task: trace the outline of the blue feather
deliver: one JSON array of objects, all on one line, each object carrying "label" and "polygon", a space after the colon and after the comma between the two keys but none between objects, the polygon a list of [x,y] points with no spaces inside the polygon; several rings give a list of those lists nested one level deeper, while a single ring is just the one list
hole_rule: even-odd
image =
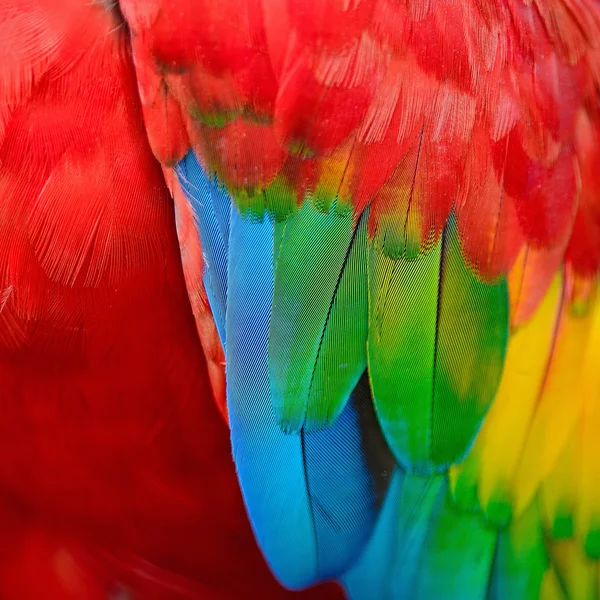
[{"label": "blue feather", "polygon": [[224,348],[226,347],[225,328],[225,318],[227,302],[227,250],[229,231],[229,214],[231,203],[226,191],[210,182],[191,150],[178,165],[176,171],[183,190],[196,216],[205,260],[203,280],[217,329]]},{"label": "blue feather", "polygon": [[268,373],[268,340],[278,242],[284,227],[267,218],[260,222],[242,218],[222,188],[207,177],[193,155],[189,154],[178,166],[178,174],[196,215],[206,263],[204,278],[211,307],[217,319],[223,318],[222,339],[227,341],[226,353],[228,385],[227,392],[233,451],[243,495],[258,542],[277,577],[288,587],[301,588],[321,580],[341,575],[358,557],[371,534],[393,469],[394,460],[386,445],[375,415],[367,375],[363,376],[335,424],[327,429],[287,434],[281,430],[273,414]]},{"label": "blue feather", "polygon": [[444,496],[445,490],[444,478],[440,476],[426,477],[408,474],[398,468],[389,490],[374,534],[364,554],[351,571],[343,578],[350,597],[354,600],[366,600],[373,597],[373,590],[377,590],[377,598],[386,599],[401,599],[413,597],[415,583],[421,566],[424,543],[430,527],[430,520],[440,498]]},{"label": "blue feather", "polygon": [[353,392],[349,401],[337,420],[329,428],[303,433],[307,478],[317,544],[318,573],[321,580],[340,575],[355,561],[372,533],[379,510],[393,472],[394,460],[385,443],[374,413],[368,378],[365,373]]},{"label": "blue feather", "polygon": [[360,558],[342,578],[342,582],[349,597],[355,600],[372,600],[375,596],[379,600],[388,600],[392,598],[390,584],[394,566],[394,560],[397,544],[397,525],[399,518],[399,508],[398,499],[405,475],[402,469],[397,468],[393,474],[392,479],[373,534]]},{"label": "blue feather", "polygon": [[389,490],[375,533],[362,557],[343,579],[351,600],[366,600],[372,597],[375,589],[377,599],[428,600],[432,598],[482,600],[487,599],[496,543],[496,532],[485,524],[479,515],[461,512],[451,505],[447,491],[447,477],[442,475],[427,477],[409,474],[398,483],[398,474]]},{"label": "blue feather", "polygon": [[233,209],[230,226],[230,250],[228,270],[228,301],[226,323],[227,348],[228,404],[234,458],[245,501],[257,539],[272,569],[284,585],[295,589],[309,585],[317,579],[316,547],[305,477],[304,457],[300,434],[287,435],[279,428],[272,409],[268,371],[268,335],[274,278],[273,263],[274,224],[267,218],[261,223],[245,220]]}]

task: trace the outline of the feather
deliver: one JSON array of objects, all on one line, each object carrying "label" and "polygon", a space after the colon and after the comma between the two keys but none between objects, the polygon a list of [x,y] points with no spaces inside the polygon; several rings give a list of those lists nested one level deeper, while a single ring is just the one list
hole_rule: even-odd
[{"label": "feather", "polygon": [[[595,324],[599,245],[596,233],[599,201],[597,174],[600,12],[593,0],[499,1],[288,0],[277,4],[260,0],[231,0],[234,16],[226,20],[208,0],[201,1],[202,17],[191,0],[172,0],[159,10],[131,11],[136,0],[126,0],[144,111],[156,111],[163,137],[149,136],[157,157],[185,138],[166,118],[173,100],[180,106],[191,151],[179,176],[194,179],[200,170],[209,175],[204,183],[185,184],[191,197],[206,185],[229,197],[237,232],[223,227],[214,201],[195,208],[200,236],[206,239],[206,286],[226,290],[207,294],[217,320],[225,319],[232,438],[242,488],[261,545],[277,574],[295,586],[329,576],[342,578],[351,597],[432,597],[569,597],[577,585],[571,573],[584,573],[583,595],[590,570],[580,565],[598,556],[598,531],[595,446]],[[380,429],[356,419],[356,398],[368,377],[376,416],[396,463],[394,479],[381,506],[359,444]],[[325,489],[335,465],[353,477],[356,488]],[[152,104],[159,89],[173,97]],[[228,268],[216,268],[226,253]],[[553,548],[559,536],[569,543]]]},{"label": "feather", "polygon": [[516,330],[530,320],[537,311],[560,270],[563,256],[561,247],[552,250],[542,249],[537,249],[524,245],[508,276],[511,316],[511,327]]},{"label": "feather", "polygon": [[443,477],[424,477],[406,474],[399,468],[395,473],[391,484],[374,533],[360,559],[344,577],[344,582],[351,598],[366,600],[372,596],[374,590],[378,590],[382,599],[405,597],[413,588],[417,572],[423,556],[422,550],[430,519],[438,499],[444,492]]},{"label": "feather", "polygon": [[597,562],[589,560],[583,553],[580,547],[572,540],[563,540],[555,542],[550,545],[550,553],[555,571],[561,586],[565,591],[565,596],[574,600],[593,600],[597,598],[598,578],[598,567]]},{"label": "feather", "polygon": [[274,409],[282,429],[296,431],[302,427],[307,431],[328,425],[337,418],[366,367],[367,311],[366,250],[366,214],[355,228],[352,212],[337,214],[335,207],[327,215],[319,212],[307,201],[299,212],[286,220],[278,250],[269,336],[269,371]]},{"label": "feather", "polygon": [[482,132],[478,131],[473,135],[472,144],[476,150],[470,154],[465,176],[456,206],[458,233],[466,263],[485,280],[494,280],[502,274],[510,271],[514,264],[524,243],[524,238],[519,226],[514,200],[505,192],[503,183],[504,175],[504,166],[498,170],[493,167],[493,153],[498,151],[507,153],[507,144],[501,142],[493,146]]},{"label": "feather", "polygon": [[380,513],[372,535],[359,558],[344,575],[342,580],[348,596],[356,600],[368,600],[372,597],[373,591],[377,590],[381,600],[387,600],[392,597],[390,587],[393,577],[394,559],[399,537],[396,533],[396,526],[400,516],[398,499],[404,476],[404,471],[396,468],[393,472],[390,484]]},{"label": "feather", "polygon": [[[503,525],[529,510],[532,503],[541,502],[545,530],[552,539],[578,538],[581,551],[591,558],[597,559],[597,512],[594,451],[589,450],[595,445],[594,426],[598,370],[591,366],[596,356],[595,338],[598,315],[595,286],[588,292],[584,302],[579,300],[572,274],[568,271],[562,279],[556,279],[533,318],[511,336],[502,379],[494,404],[467,459],[450,471],[454,500],[465,508],[482,507],[490,521]],[[528,362],[525,370],[523,357],[533,355],[537,358]]]},{"label": "feather", "polygon": [[[283,227],[266,218],[262,223],[246,220],[232,207],[229,244],[227,326],[228,404],[234,456],[245,501],[259,542],[273,570],[288,587],[302,587],[324,578],[340,574],[354,559],[371,532],[379,506],[379,497],[386,485],[386,472],[391,466],[390,455],[382,441],[373,455],[373,463],[369,462],[365,444],[375,443],[378,434],[375,418],[361,419],[358,403],[373,412],[364,378],[354,392],[353,398],[331,428],[323,431],[303,431],[287,434],[281,429],[273,411],[269,375],[269,326],[276,276],[277,252],[284,234]],[[256,264],[270,264],[272,268],[256,271]],[[331,486],[332,479],[337,477],[340,484]]]},{"label": "feather", "polygon": [[573,232],[566,253],[566,260],[580,273],[587,276],[597,273],[600,266],[600,213],[598,199],[600,195],[600,176],[597,168],[600,158],[600,136],[599,115],[591,115],[582,110],[577,115],[575,134],[575,148],[581,180],[581,191],[578,210],[573,227]]},{"label": "feather", "polygon": [[225,192],[217,187],[210,185],[209,181],[201,175],[201,168],[191,151],[177,166],[177,175],[193,212],[198,229],[197,233],[202,241],[203,263],[195,267],[202,272],[204,284],[222,345],[226,349],[225,326],[225,315],[227,304],[227,248],[229,241],[229,216],[224,214],[229,212],[230,204]]},{"label": "feather", "polygon": [[[552,352],[547,364],[543,386],[521,455],[514,482],[515,494],[515,508],[518,513],[528,505],[540,482],[547,478],[550,471],[572,435],[580,418],[583,405],[584,394],[573,395],[572,391],[577,389],[581,373],[581,365],[587,353],[592,320],[594,315],[594,310],[579,311],[569,302],[563,299]],[[572,401],[564,402],[570,395]]]},{"label": "feather", "polygon": [[373,408],[368,379],[365,373],[358,383],[346,405],[335,424],[327,429],[303,433],[302,441],[304,450],[308,489],[312,507],[314,532],[317,543],[318,576],[322,579],[338,576],[356,561],[371,534],[394,467],[394,460],[386,445],[378,425]]},{"label": "feather", "polygon": [[193,314],[195,319],[196,327],[207,361],[208,372],[214,397],[223,418],[228,421],[226,402],[225,360],[223,348],[216,323],[209,305],[207,294],[203,281],[203,255],[193,210],[173,171],[169,169],[164,169],[165,179],[173,197],[175,212],[175,223],[178,235],[183,273]]},{"label": "feather", "polygon": [[[243,220],[234,208],[231,214],[228,264],[228,302],[226,314],[227,360],[228,386],[227,390],[233,453],[244,498],[257,539],[272,569],[286,586],[296,588],[308,585],[317,578],[316,543],[313,535],[308,493],[306,488],[301,438],[297,435],[286,435],[279,427],[271,408],[268,369],[268,333],[274,276],[273,271],[274,232],[272,222],[266,219],[260,224]],[[257,270],[255,264],[262,264],[264,268]]]},{"label": "feather", "polygon": [[581,447],[574,433],[569,438],[548,475],[542,483],[540,493],[540,501],[544,516],[545,528],[555,540],[571,539],[574,534],[575,528],[578,488],[578,483],[581,478]]},{"label": "feather", "polygon": [[567,597],[564,588],[559,580],[555,570],[551,566],[544,575],[540,589],[539,596],[545,600],[565,600]]},{"label": "feather", "polygon": [[423,556],[418,573],[413,594],[415,598],[427,598],[443,596],[449,599],[457,598],[473,600],[486,598],[489,586],[488,581],[491,575],[496,543],[496,531],[479,520],[477,516],[456,510],[449,502],[446,494],[442,494],[438,499],[429,527],[423,550]]},{"label": "feather", "polygon": [[[370,246],[369,271],[370,290],[369,365],[376,407],[387,439],[401,465],[420,471],[445,468],[467,451],[495,394],[500,377],[507,335],[507,299],[506,284],[484,285],[477,281],[464,265],[457,239],[455,225],[451,224],[442,239],[431,252],[414,260],[387,258],[376,244]],[[467,361],[464,351],[473,347],[472,354]],[[428,298],[437,298],[437,302],[429,302]]]},{"label": "feather", "polygon": [[600,371],[597,366],[597,359],[600,348],[600,307],[597,301],[593,309],[593,319],[590,324],[590,334],[580,376],[580,385],[577,392],[583,402],[583,413],[581,417],[581,430],[579,434],[582,446],[581,451],[582,460],[580,486],[578,497],[579,503],[577,514],[577,528],[578,537],[582,544],[586,555],[590,558],[600,559],[600,462],[597,458],[600,442],[597,433],[600,423]]},{"label": "feather", "polygon": [[[506,524],[510,518],[512,503],[512,480],[546,371],[547,357],[552,348],[554,328],[560,306],[560,282],[556,281],[533,319],[523,328],[510,336],[502,377],[495,400],[472,450],[465,461],[477,463],[478,480],[477,485],[479,500],[488,517],[498,523]],[[473,475],[473,469],[459,465],[456,477],[460,478],[463,468],[468,477]],[[524,358],[528,356],[536,356],[536,361],[528,360],[524,369]],[[461,488],[467,482],[455,485]]]},{"label": "feather", "polygon": [[504,598],[521,598],[526,599],[544,597],[540,592],[543,579],[548,567],[549,562],[544,542],[542,523],[538,503],[531,503],[528,508],[519,518],[512,521],[509,527],[499,531],[497,544],[488,596],[492,600],[500,600]]}]

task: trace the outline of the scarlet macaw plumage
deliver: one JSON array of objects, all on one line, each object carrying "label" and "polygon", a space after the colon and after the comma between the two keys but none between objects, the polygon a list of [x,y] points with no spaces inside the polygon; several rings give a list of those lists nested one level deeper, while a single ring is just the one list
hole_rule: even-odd
[{"label": "scarlet macaw plumage", "polygon": [[205,264],[198,264],[225,355],[228,417],[239,480],[259,544],[277,577],[293,588],[332,578],[343,581],[350,598],[585,598],[597,596],[600,520],[598,440],[600,328],[597,275],[600,262],[600,145],[599,84],[600,6],[592,0],[355,0],[303,0],[157,1],[123,0],[120,5],[130,30],[138,83],[150,146],[195,214]]},{"label": "scarlet macaw plumage", "polygon": [[[217,504],[209,516],[193,509],[207,498],[198,465],[183,450],[218,447],[192,426],[205,418],[208,377],[196,333],[209,360],[210,379],[229,427],[239,483],[258,543],[277,578],[293,589],[332,579],[343,583],[349,598],[596,598],[600,544],[600,462],[598,458],[600,321],[597,274],[600,263],[600,116],[599,112],[600,8],[595,0],[196,0],[129,0],[89,5],[72,0],[61,10],[47,2],[5,4],[14,43],[5,46],[0,170],[5,224],[4,310],[7,381],[15,378],[16,415],[52,434],[36,455],[52,458],[24,483],[20,444],[3,436],[14,457],[0,473],[10,490],[43,514],[39,501],[72,524],[96,500],[91,481],[74,477],[64,465],[93,457],[73,472],[126,481],[104,516],[124,533],[106,543],[138,552],[176,572],[169,547],[185,562],[203,555],[182,532],[240,512]],[[147,510],[168,522],[169,537],[130,525]],[[84,396],[86,412],[68,403],[70,423],[55,407]],[[124,434],[105,455],[107,432]],[[85,357],[85,377],[78,378],[74,356]],[[212,539],[227,542],[220,520]],[[215,569],[215,586],[233,583]],[[157,471],[172,483],[155,489]],[[173,198],[146,149],[147,140]],[[67,484],[83,495],[64,499]],[[172,225],[174,203],[180,255]]]}]

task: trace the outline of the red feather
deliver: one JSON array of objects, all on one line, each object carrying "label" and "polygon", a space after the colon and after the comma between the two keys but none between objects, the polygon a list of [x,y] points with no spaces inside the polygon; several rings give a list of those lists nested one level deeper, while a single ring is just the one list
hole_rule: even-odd
[{"label": "red feather", "polygon": [[[484,278],[494,278],[510,270],[522,243],[563,255],[571,234],[588,241],[569,245],[569,256],[597,254],[593,223],[599,200],[591,177],[581,175],[582,145],[575,140],[576,116],[596,92],[600,81],[597,46],[600,39],[600,11],[593,0],[465,2],[454,0],[431,2],[379,0],[344,1],[334,0],[271,2],[264,0],[238,0],[217,16],[214,2],[194,13],[196,4],[187,0],[161,1],[162,21],[129,15],[137,0],[125,0],[125,12],[136,36],[135,55],[154,57],[140,62],[140,70],[166,68],[177,81],[170,92],[181,102],[189,133],[223,124],[199,118],[196,111],[233,121],[227,132],[202,133],[208,143],[193,146],[200,157],[231,189],[246,186],[249,196],[268,186],[287,162],[272,145],[274,139],[283,150],[313,162],[314,180],[295,192],[302,203],[304,190],[321,189],[325,181],[352,202],[357,215],[371,204],[370,235],[381,231],[389,253],[422,251],[437,238],[453,208],[458,215],[462,247],[474,269]],[[573,267],[589,274],[596,259],[573,259]],[[255,152],[262,137],[270,152]],[[247,121],[255,121],[261,116],[249,137]],[[415,151],[415,137],[420,135],[420,152]],[[240,163],[245,175],[241,178],[235,173]],[[490,192],[494,200],[481,199],[481,194]],[[493,157],[494,173],[489,170],[489,155]],[[231,12],[236,16],[228,20],[221,15]],[[482,165],[485,177],[474,172]]]},{"label": "red feather", "polygon": [[493,280],[510,270],[516,260],[524,241],[517,217],[514,199],[505,191],[504,182],[507,151],[507,139],[493,145],[484,129],[478,129],[473,136],[474,151],[470,153],[461,192],[455,208],[458,222],[458,229],[462,242],[462,248],[467,262],[475,271],[488,280]]},{"label": "red feather", "polygon": [[589,276],[599,272],[600,266],[600,116],[596,110],[595,116],[581,109],[578,115],[575,137],[575,148],[581,188],[579,206],[573,227],[573,232],[566,253],[566,260],[579,273]]}]

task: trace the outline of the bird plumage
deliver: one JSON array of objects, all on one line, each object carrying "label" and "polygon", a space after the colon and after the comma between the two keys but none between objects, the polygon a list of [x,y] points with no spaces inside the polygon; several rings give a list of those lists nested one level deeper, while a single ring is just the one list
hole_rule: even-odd
[{"label": "bird plumage", "polygon": [[[600,9],[594,0],[284,0],[168,0],[121,0],[119,6],[3,1],[0,54],[0,180],[1,378],[7,390],[0,481],[24,502],[75,522],[83,518],[82,497],[124,532],[105,543],[143,545],[149,559],[190,575],[202,546],[188,548],[190,520],[209,529],[213,545],[225,544],[236,508],[233,482],[221,468],[227,454],[213,406],[189,401],[226,388],[226,417],[241,490],[259,544],[276,576],[290,588],[336,578],[353,598],[595,598],[598,594],[600,507],[596,430],[600,413],[600,309],[597,278],[600,265],[600,188],[597,171],[600,142]],[[208,505],[198,472],[205,463],[226,489],[231,507]],[[229,581],[215,551],[211,563],[216,584]],[[102,481],[121,482],[118,499],[105,497]],[[19,433],[24,430],[36,433],[37,454]],[[169,553],[188,549],[178,569]],[[148,525],[151,521],[168,527],[168,537]]]},{"label": "bird plumage", "polygon": [[[0,431],[0,530],[0,597],[7,600],[99,600],[127,592],[137,599],[240,598],[251,590],[263,598],[289,597],[268,571],[251,535],[236,481],[226,427],[214,406],[209,378],[217,392],[223,393],[219,345],[206,361],[195,326],[202,331],[205,348],[215,325],[207,320],[206,297],[182,259],[177,234],[185,242],[186,211],[176,211],[159,164],[152,155],[146,137],[127,32],[118,10],[105,3],[2,0],[0,4]],[[201,251],[195,232],[189,255]],[[198,292],[188,298],[186,283]]]},{"label": "bird plumage", "polygon": [[[225,353],[229,420],[238,475],[257,538],[272,568],[287,585],[300,586],[327,576],[343,579],[352,598],[407,598],[595,597],[598,551],[595,432],[598,399],[597,288],[600,196],[597,183],[600,10],[592,0],[481,1],[335,0],[269,2],[257,0],[143,3],[125,0],[120,3],[129,26],[146,126],[155,155],[178,176],[197,217],[199,236],[213,246],[205,255],[204,280]],[[331,473],[362,462],[343,487],[350,496],[360,488],[366,503],[345,503],[337,485],[328,491],[333,507],[312,496],[315,460]],[[341,422],[367,376],[372,417],[344,430]],[[357,519],[365,525],[368,542],[356,537],[341,550],[318,525],[323,516],[338,530],[352,531]],[[229,230],[219,227],[215,198],[230,197]],[[336,453],[357,435],[364,441],[357,455]],[[366,450],[368,439],[386,439],[374,455]]]}]

